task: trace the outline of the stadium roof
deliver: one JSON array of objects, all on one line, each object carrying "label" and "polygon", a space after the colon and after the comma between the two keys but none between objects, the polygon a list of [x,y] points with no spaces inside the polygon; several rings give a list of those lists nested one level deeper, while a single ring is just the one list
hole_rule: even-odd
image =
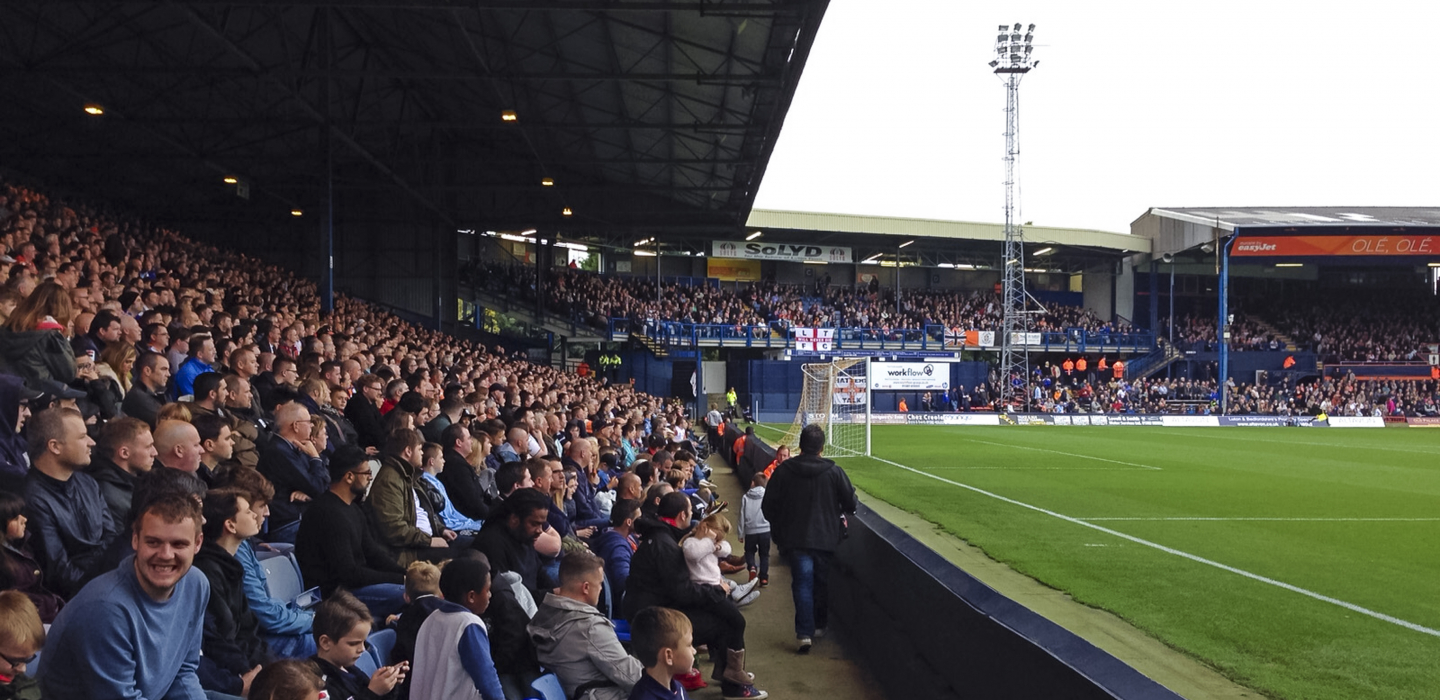
[{"label": "stadium roof", "polygon": [[[56,189],[99,195],[169,219],[260,221],[323,205],[332,158],[338,215],[373,219],[426,219],[461,227],[560,227],[600,231],[652,227],[729,233],[744,224],[829,0],[204,0],[164,3],[142,0],[5,0],[0,9],[0,164],[46,180]],[[81,111],[90,104],[104,111],[99,117]]]},{"label": "stadium roof", "polygon": [[[895,246],[913,239],[916,244],[906,247],[905,256],[928,255],[931,263],[946,262],[992,265],[998,261],[1004,236],[1004,224],[772,210],[753,210],[745,230],[764,230],[768,240],[773,240],[856,246],[858,259],[868,257],[871,251],[895,253]],[[1023,226],[1028,257],[1041,251],[1044,263],[1036,262],[1036,267],[1076,272],[1095,265],[1109,263],[1131,254],[1150,252],[1150,238],[1095,230],[1030,225]]]},{"label": "stadium roof", "polygon": [[1440,227],[1440,207],[1335,207],[1171,208],[1151,208],[1147,213],[1197,224],[1217,227],[1230,232],[1237,227],[1351,227],[1361,226],[1400,227]]}]

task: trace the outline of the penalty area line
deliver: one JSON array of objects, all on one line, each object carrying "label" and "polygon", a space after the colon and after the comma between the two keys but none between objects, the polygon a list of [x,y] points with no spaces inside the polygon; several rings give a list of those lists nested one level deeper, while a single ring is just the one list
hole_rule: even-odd
[{"label": "penalty area line", "polygon": [[1090,517],[1077,519],[1088,522],[1133,521],[1155,522],[1168,521],[1247,522],[1251,521],[1260,522],[1440,522],[1440,518],[1428,517],[1263,517],[1185,517]]},{"label": "penalty area line", "polygon": [[1094,456],[1048,449],[975,439],[971,438],[960,438],[964,441],[1016,449],[1042,452],[1121,465],[1147,470],[1163,470],[1162,468],[1144,464],[1134,463]]},{"label": "penalty area line", "polygon": [[1080,519],[1068,516],[966,484],[952,480],[873,455],[874,460],[926,477],[1016,506],[1110,535],[1124,540],[1273,586],[1411,630],[1440,638],[1440,631],[1297,586],[1140,538]]}]

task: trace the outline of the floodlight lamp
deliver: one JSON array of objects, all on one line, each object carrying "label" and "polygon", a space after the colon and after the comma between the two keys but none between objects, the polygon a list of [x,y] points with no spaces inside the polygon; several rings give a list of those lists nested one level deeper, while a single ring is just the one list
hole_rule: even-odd
[{"label": "floodlight lamp", "polygon": [[1013,30],[1017,32],[1021,30],[1022,26],[1021,23],[1015,23],[1013,29]]},{"label": "floodlight lamp", "polygon": [[1008,25],[1000,25],[999,27],[999,31],[1004,32],[1008,31],[1009,27]]},{"label": "floodlight lamp", "polygon": [[1031,33],[1033,33],[1036,27],[1036,25],[1032,23],[1028,25],[1028,27],[1027,31]]},{"label": "floodlight lamp", "polygon": [[1016,33],[1010,35],[1010,39],[1011,43],[1020,43],[1022,39],[1020,34]]},{"label": "floodlight lamp", "polygon": [[1025,43],[1029,44],[1033,42],[1033,34],[1029,34],[1027,33],[1024,37]]},{"label": "floodlight lamp", "polygon": [[989,66],[993,68],[998,67],[999,63],[997,60],[991,60],[993,61],[989,62]]},{"label": "floodlight lamp", "polygon": [[1027,55],[1033,52],[1033,47],[1028,45],[1024,47],[1024,50]]}]

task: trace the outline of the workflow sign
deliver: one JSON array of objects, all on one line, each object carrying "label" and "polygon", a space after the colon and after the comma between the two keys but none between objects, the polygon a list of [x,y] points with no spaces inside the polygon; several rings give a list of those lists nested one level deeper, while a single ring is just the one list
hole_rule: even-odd
[{"label": "workflow sign", "polygon": [[757,260],[772,260],[796,262],[837,263],[849,264],[853,262],[851,247],[805,244],[769,243],[737,241],[712,241],[712,257]]},{"label": "workflow sign", "polygon": [[1378,256],[1431,256],[1440,255],[1440,235],[1400,235],[1366,234],[1368,235],[1308,236],[1242,236],[1232,245],[1231,254],[1237,257]]},{"label": "workflow sign", "polygon": [[880,390],[921,391],[936,390],[948,390],[949,386],[950,369],[948,364],[927,362],[920,363],[908,362],[881,362],[870,365],[874,376],[873,389]]}]

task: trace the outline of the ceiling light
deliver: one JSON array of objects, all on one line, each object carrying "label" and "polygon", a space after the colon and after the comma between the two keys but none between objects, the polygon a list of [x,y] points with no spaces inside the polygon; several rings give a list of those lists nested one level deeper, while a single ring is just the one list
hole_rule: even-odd
[{"label": "ceiling light", "polygon": [[651,238],[643,239],[636,242],[634,246],[638,247],[654,241],[655,240],[652,236]]},{"label": "ceiling light", "polygon": [[1435,268],[1440,268],[1440,262],[1433,262],[1428,264],[1428,267]]},{"label": "ceiling light", "polygon": [[574,211],[569,207],[564,207],[562,210],[562,216],[572,216]]},{"label": "ceiling light", "polygon": [[1032,255],[1037,256],[1046,255],[1054,252],[1053,247],[1047,247],[1046,247],[1034,252]]},{"label": "ceiling light", "polygon": [[977,269],[975,265],[969,264],[956,264],[953,266],[957,269],[961,269],[972,270]]},{"label": "ceiling light", "polygon": [[873,262],[882,256],[878,253],[863,261],[867,263]]},{"label": "ceiling light", "polygon": [[898,248],[902,249],[911,245],[916,242],[913,239],[900,244]]},{"label": "ceiling light", "polygon": [[541,181],[542,186],[553,186],[554,182],[553,178],[548,177],[544,177]]},{"label": "ceiling light", "polygon": [[1278,263],[1274,266],[1278,268],[1282,267],[1289,268],[1303,267],[1303,263]]},{"label": "ceiling light", "polygon": [[763,235],[763,231],[754,231],[746,237],[745,241],[751,241]]},{"label": "ceiling light", "polygon": [[84,107],[84,111],[88,114],[94,116],[99,116],[104,114],[104,110],[101,106],[94,104],[89,104]]},{"label": "ceiling light", "polygon": [[290,211],[291,215],[295,217],[299,217],[303,216],[303,210],[297,208]]},{"label": "ceiling light", "polygon": [[225,184],[238,184],[238,179],[233,176],[227,176],[222,179]]},{"label": "ceiling light", "polygon": [[532,228],[532,229],[525,230],[520,233],[521,236],[530,236],[536,234],[537,230]]},{"label": "ceiling light", "polygon": [[635,256],[651,257],[655,257],[656,255],[655,251],[643,250],[637,250],[633,252]]},{"label": "ceiling light", "polygon": [[502,121],[509,122],[514,122],[518,121],[518,116],[515,110],[511,110],[507,109],[502,111],[502,116],[501,114]]}]

